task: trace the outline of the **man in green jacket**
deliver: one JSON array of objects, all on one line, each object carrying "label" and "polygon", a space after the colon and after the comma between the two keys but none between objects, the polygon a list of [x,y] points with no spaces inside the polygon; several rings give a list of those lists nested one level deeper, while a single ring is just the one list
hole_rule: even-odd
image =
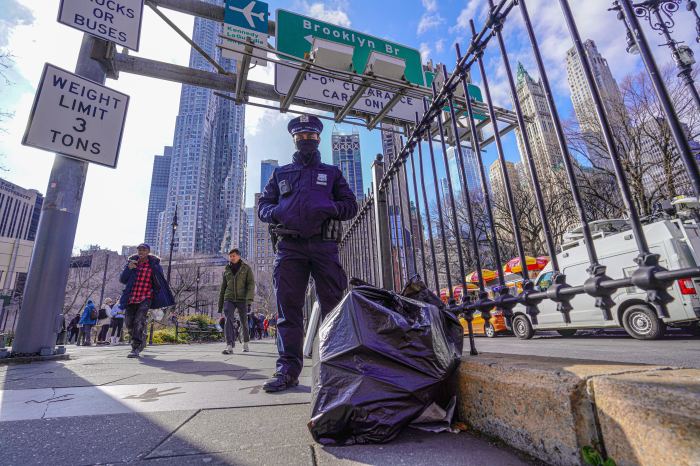
[{"label": "man in green jacket", "polygon": [[236,338],[236,331],[234,314],[237,309],[240,320],[240,327],[243,331],[244,342],[243,351],[248,352],[249,333],[248,329],[247,316],[248,309],[254,300],[254,294],[255,286],[253,273],[250,267],[242,261],[239,249],[232,249],[229,253],[229,262],[225,267],[219,299],[219,314],[224,313],[225,317],[225,326],[224,330],[227,346],[222,354],[232,354]]}]

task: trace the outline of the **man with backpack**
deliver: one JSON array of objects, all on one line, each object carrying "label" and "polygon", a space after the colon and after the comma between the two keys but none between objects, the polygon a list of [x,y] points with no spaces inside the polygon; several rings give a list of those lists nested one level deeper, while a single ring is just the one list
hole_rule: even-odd
[{"label": "man with backpack", "polygon": [[82,325],[82,331],[81,338],[79,338],[78,345],[82,344],[84,346],[92,346],[92,328],[97,323],[98,311],[92,300],[89,299],[84,309],[79,323]]}]

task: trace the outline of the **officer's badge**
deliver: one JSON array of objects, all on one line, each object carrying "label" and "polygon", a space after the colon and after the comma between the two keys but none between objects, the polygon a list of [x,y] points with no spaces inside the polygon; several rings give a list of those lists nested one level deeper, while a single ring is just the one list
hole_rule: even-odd
[{"label": "officer's badge", "polygon": [[319,185],[323,186],[327,186],[327,174],[323,173],[319,173],[317,177],[317,179],[316,184]]},{"label": "officer's badge", "polygon": [[279,183],[279,190],[281,195],[284,196],[290,193],[291,192],[291,188],[290,183],[286,180],[281,180]]},{"label": "officer's badge", "polygon": [[301,115],[299,118],[301,123],[307,123],[309,122],[309,118],[308,115]]}]

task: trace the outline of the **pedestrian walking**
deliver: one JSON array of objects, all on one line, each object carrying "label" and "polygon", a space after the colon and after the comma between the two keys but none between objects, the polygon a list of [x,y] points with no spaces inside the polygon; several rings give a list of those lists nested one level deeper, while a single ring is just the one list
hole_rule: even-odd
[{"label": "pedestrian walking", "polygon": [[269,326],[269,320],[267,316],[265,316],[263,323],[263,334],[264,338],[268,338],[269,336],[268,330]]},{"label": "pedestrian walking", "polygon": [[67,328],[68,330],[68,338],[67,343],[78,343],[79,327],[79,322],[81,317],[81,313],[77,313],[70,321]]},{"label": "pedestrian walking", "polygon": [[111,316],[113,301],[111,298],[107,298],[100,309],[98,315],[98,320],[97,324],[99,328],[99,332],[97,338],[97,344],[108,344],[107,339],[108,332],[111,327],[111,322],[112,318]]},{"label": "pedestrian walking", "polygon": [[88,346],[92,346],[92,331],[93,327],[97,322],[98,312],[92,300],[89,299],[83,311],[79,322],[81,326],[81,333],[79,337],[79,345]]},{"label": "pedestrian walking", "polygon": [[261,313],[259,313],[256,319],[258,340],[261,340],[264,336],[264,315]]},{"label": "pedestrian walking", "polygon": [[247,312],[254,299],[255,283],[252,269],[242,260],[239,249],[232,249],[229,253],[229,262],[224,269],[219,298],[219,314],[223,313],[226,319],[224,330],[227,346],[222,354],[232,354],[237,335],[234,323],[236,310],[243,329],[243,351],[248,353],[250,336],[248,331]]},{"label": "pedestrian walking", "polygon": [[340,302],[347,283],[347,277],[340,263],[337,242],[340,238],[340,222],[352,219],[358,211],[356,198],[339,168],[321,163],[321,155],[318,150],[323,125],[316,116],[303,115],[290,121],[288,128],[297,148],[291,164],[276,168],[259,201],[258,215],[261,221],[272,224],[271,231],[277,254],[273,271],[273,279],[278,307],[277,336],[278,357],[275,374],[262,386],[266,392],[280,391],[297,385],[303,362],[303,340],[304,336],[303,313],[304,299],[310,275],[314,279],[323,317]]},{"label": "pedestrian walking", "polygon": [[150,248],[148,244],[142,243],[137,248],[137,255],[130,256],[120,276],[120,281],[125,287],[120,299],[120,306],[125,309],[125,324],[131,337],[131,344],[132,350],[127,357],[132,358],[138,357],[146,344],[146,330],[147,316],[149,309],[157,309],[170,306],[175,304],[169,285],[166,280],[158,257],[150,254]]},{"label": "pedestrian walking", "polygon": [[123,328],[125,315],[125,311],[120,304],[118,299],[116,303],[112,306],[111,311],[111,315],[112,319],[111,324],[111,332],[110,343],[113,345],[117,345],[121,341],[123,334]]}]

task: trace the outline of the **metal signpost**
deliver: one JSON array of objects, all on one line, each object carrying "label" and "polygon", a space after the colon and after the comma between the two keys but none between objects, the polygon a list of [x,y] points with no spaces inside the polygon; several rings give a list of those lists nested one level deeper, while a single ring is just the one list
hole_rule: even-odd
[{"label": "metal signpost", "polygon": [[26,145],[55,152],[78,159],[116,168],[129,100],[126,95],[52,65],[46,63],[30,115],[29,123],[22,142]]},{"label": "metal signpost", "polygon": [[115,43],[136,51],[139,51],[140,35],[144,0],[121,0],[117,1],[109,0],[88,1],[84,0],[62,0],[59,9],[58,22],[95,36]]},{"label": "metal signpost", "polygon": [[[226,0],[224,19],[224,36],[247,42],[263,49],[268,47],[269,10],[267,3],[255,0]],[[225,43],[228,48],[222,48],[222,57],[240,59],[246,47],[240,42],[226,40]],[[254,48],[251,63],[263,66],[267,66],[267,52],[258,48]]]}]

